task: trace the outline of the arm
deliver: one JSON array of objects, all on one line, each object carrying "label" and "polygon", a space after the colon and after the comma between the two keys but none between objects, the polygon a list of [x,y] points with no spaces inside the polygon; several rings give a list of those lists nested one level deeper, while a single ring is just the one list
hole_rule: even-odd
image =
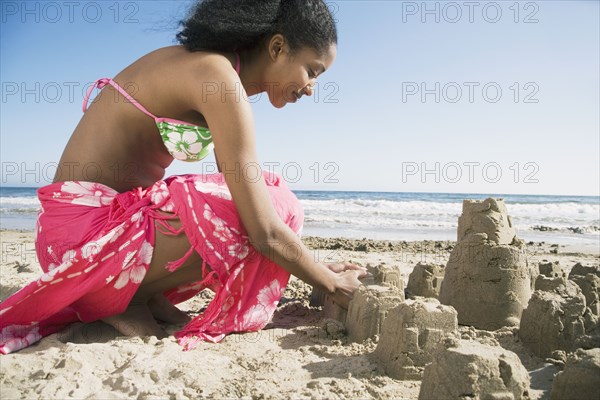
[{"label": "arm", "polygon": [[[261,252],[289,272],[306,282],[324,291],[337,303],[347,309],[353,293],[361,283],[358,278],[367,276],[367,271],[363,268],[355,265],[343,263],[325,265],[320,263],[315,263],[311,253],[292,230],[280,221],[280,231],[274,231],[270,239],[257,244],[253,243]],[[293,258],[289,259],[285,251],[289,243],[293,243],[294,248],[301,249],[300,254]]]},{"label": "arm", "polygon": [[[295,276],[312,285],[318,287],[337,298],[342,305],[347,305],[352,293],[360,283],[357,278],[361,275],[360,271],[350,270],[337,274],[322,264],[315,262],[310,252],[293,231],[281,221],[272,205],[264,180],[245,176],[246,171],[254,175],[255,168],[243,168],[248,165],[259,165],[257,156],[253,116],[249,102],[244,99],[244,94],[237,97],[230,93],[222,100],[221,93],[205,96],[199,90],[193,95],[194,108],[204,115],[212,133],[218,167],[222,171],[243,224],[254,247],[263,254]],[[221,83],[227,89],[238,87],[243,91],[239,78],[236,73],[225,65],[218,65],[203,70],[204,80]],[[300,254],[286,256],[285,248],[291,244],[300,250]]]}]

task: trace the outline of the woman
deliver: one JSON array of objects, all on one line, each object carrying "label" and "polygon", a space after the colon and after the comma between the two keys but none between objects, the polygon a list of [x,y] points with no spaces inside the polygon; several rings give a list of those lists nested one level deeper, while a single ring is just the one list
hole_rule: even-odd
[{"label": "woman", "polygon": [[[103,78],[95,83],[102,91],[86,111],[91,86],[83,103],[85,113],[64,150],[53,183],[37,190],[42,207],[37,224],[36,250],[44,275],[0,304],[0,353],[18,350],[76,321],[89,322],[101,319],[126,335],[165,335],[155,319],[171,323],[189,323],[175,335],[187,349],[200,340],[219,341],[229,332],[259,330],[269,321],[291,274],[329,293],[339,303],[346,307],[365,270],[350,264],[325,265],[315,262],[299,238],[304,214],[296,198],[279,176],[258,170],[252,112],[247,97],[267,91],[271,103],[278,109],[312,94],[317,77],[331,67],[336,55],[337,36],[334,21],[325,3],[320,0],[243,1],[235,0],[211,0],[198,3],[178,34],[179,45],[162,48],[145,55],[111,79]],[[198,161],[214,150],[220,174],[172,176],[163,180],[165,168],[174,160]],[[173,305],[185,300],[207,287],[215,291],[215,297],[203,314],[190,321],[188,316]]]}]

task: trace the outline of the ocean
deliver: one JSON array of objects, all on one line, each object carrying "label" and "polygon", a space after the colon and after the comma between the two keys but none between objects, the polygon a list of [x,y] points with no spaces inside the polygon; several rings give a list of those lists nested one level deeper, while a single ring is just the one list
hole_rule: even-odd
[{"label": "ocean", "polygon": [[[456,240],[457,221],[462,209],[462,199],[503,198],[519,236],[526,241],[540,241],[575,246],[598,253],[600,249],[600,197],[590,196],[516,195],[498,194],[438,193],[333,191],[311,191],[299,190],[294,192],[304,207],[305,219],[303,235],[313,236],[402,240]],[[0,228],[33,230],[39,206],[35,188],[11,187],[0,187]]]}]

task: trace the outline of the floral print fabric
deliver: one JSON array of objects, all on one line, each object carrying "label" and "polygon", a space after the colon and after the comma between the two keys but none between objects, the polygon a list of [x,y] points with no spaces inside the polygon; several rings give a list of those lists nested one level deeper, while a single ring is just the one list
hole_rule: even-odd
[{"label": "floral print fabric", "polygon": [[159,121],[157,125],[164,143],[171,155],[176,159],[183,161],[197,161],[207,156],[213,148],[212,136],[209,130],[203,127],[180,124],[164,121]]},{"label": "floral print fabric", "polygon": [[[59,182],[37,189],[41,205],[36,230],[36,252],[44,274],[0,304],[0,353],[7,354],[28,346],[45,336],[58,331],[74,321],[90,322],[123,312],[142,281],[149,266],[154,248],[154,224],[167,225],[170,218],[178,217],[192,246],[187,255],[194,249],[213,271],[207,276],[199,276],[197,282],[169,290],[164,295],[174,304],[185,301],[207,287],[215,291],[215,297],[203,314],[196,317],[175,335],[187,350],[201,340],[218,342],[231,332],[254,331],[263,328],[269,321],[288,281],[289,274],[255,249],[249,242],[222,174],[172,176],[146,189],[137,188],[121,194],[104,185],[90,182]],[[303,211],[296,197],[278,175],[264,172],[264,177],[273,205],[283,222],[300,236],[302,228]],[[183,259],[164,266],[172,270],[182,263]]]}]

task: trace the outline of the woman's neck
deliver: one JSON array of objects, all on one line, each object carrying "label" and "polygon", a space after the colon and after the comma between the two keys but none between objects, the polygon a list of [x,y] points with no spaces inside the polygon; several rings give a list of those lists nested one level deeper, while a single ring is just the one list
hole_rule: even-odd
[{"label": "woman's neck", "polygon": [[[248,96],[252,96],[266,91],[266,85],[262,82],[265,69],[268,67],[268,60],[264,60],[261,54],[243,52],[239,52],[240,60],[240,74],[239,74],[241,82]],[[236,57],[233,53],[234,65]]]}]

